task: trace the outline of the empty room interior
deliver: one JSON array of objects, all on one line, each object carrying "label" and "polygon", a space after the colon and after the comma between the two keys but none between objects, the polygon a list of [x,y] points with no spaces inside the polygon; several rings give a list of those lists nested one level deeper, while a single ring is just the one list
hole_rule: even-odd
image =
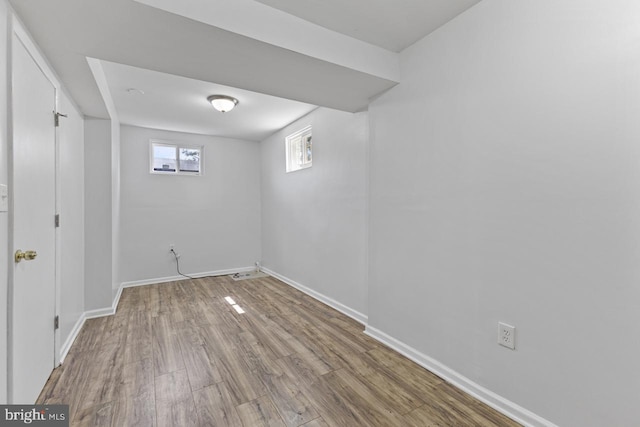
[{"label": "empty room interior", "polygon": [[0,0],[0,369],[0,405],[61,409],[72,426],[543,426],[638,426],[640,338],[640,2],[629,0],[55,0]]}]

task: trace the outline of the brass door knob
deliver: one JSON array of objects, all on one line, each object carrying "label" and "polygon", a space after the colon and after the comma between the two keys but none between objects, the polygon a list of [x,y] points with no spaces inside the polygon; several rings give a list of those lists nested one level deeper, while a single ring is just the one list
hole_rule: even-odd
[{"label": "brass door knob", "polygon": [[37,256],[37,252],[32,250],[29,250],[24,252],[20,249],[15,252],[14,258],[16,263],[17,263],[21,262],[24,258],[24,260],[32,260],[36,258]]}]

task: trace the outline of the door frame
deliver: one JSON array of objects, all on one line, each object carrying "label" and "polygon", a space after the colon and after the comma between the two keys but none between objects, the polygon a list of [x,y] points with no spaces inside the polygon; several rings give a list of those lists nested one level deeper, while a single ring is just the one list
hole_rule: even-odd
[{"label": "door frame", "polygon": [[[13,138],[14,134],[13,121],[13,44],[14,40],[22,44],[45,76],[52,84],[55,94],[55,99],[51,119],[53,124],[54,112],[58,111],[61,84],[45,57],[40,50],[14,12],[10,10],[11,18],[8,23],[10,36],[7,41],[7,100],[8,104],[7,115],[7,155],[9,200],[8,219],[8,249],[7,270],[8,274],[7,325],[7,397],[8,403],[28,403],[26,402],[13,402],[13,330],[14,264],[13,256],[14,244],[14,210],[13,197],[14,191]],[[54,315],[58,316],[60,312],[60,228],[56,226],[54,239],[55,263],[55,270],[53,279],[55,288],[54,309]],[[59,148],[59,130],[55,128],[54,136],[55,182],[55,212],[60,213],[59,199],[60,191]],[[52,329],[54,334],[53,365],[57,367],[60,363],[60,328],[54,330],[52,318]],[[54,218],[50,218],[53,224]]]}]

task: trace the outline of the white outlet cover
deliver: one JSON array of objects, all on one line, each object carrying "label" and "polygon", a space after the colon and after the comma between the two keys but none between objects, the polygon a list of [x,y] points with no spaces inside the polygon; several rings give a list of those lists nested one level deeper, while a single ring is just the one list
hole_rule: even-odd
[{"label": "white outlet cover", "polygon": [[498,326],[498,344],[515,351],[515,327],[499,321]]}]

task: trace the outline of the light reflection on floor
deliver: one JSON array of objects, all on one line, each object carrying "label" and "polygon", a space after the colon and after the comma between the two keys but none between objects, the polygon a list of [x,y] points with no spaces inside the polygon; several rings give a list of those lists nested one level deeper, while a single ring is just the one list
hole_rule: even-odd
[{"label": "light reflection on floor", "polygon": [[232,297],[228,296],[224,298],[236,311],[237,313],[241,314],[245,313],[244,309],[238,305]]}]

